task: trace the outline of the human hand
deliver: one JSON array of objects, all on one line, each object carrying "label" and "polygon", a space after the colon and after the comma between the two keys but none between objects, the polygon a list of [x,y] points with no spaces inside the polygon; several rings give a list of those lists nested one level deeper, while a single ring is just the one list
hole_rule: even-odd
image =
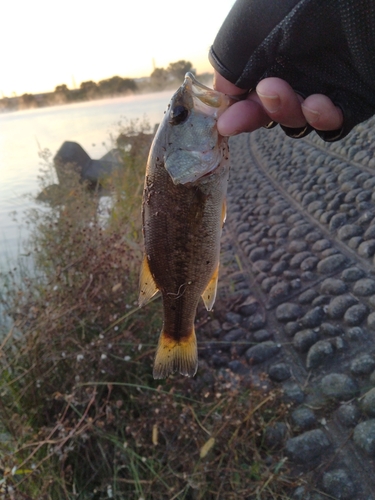
[{"label": "human hand", "polygon": [[227,80],[227,84],[217,81],[216,88],[232,95],[239,94],[248,89],[255,89],[243,102],[236,103],[223,114],[218,125],[220,132],[234,134],[244,130],[250,131],[272,121],[281,123],[284,131],[292,137],[304,137],[313,127],[323,140],[330,142],[342,139],[357,125],[375,114],[375,11],[375,2],[359,2],[355,0],[332,0],[326,3],[319,0],[236,0],[215,39],[209,53],[209,59],[213,67]]},{"label": "human hand", "polygon": [[[230,136],[245,132],[251,132],[274,121],[288,128],[302,130],[308,125],[319,131],[331,131],[340,130],[343,124],[343,115],[341,109],[335,105],[327,96],[320,94],[309,95],[305,100],[296,93],[288,83],[280,78],[271,77],[260,81],[255,90],[250,93],[245,100],[236,102],[221,115],[218,121],[218,132],[224,136]],[[234,97],[242,95],[247,91],[236,86],[224,78],[215,69],[214,76],[214,89]]]}]

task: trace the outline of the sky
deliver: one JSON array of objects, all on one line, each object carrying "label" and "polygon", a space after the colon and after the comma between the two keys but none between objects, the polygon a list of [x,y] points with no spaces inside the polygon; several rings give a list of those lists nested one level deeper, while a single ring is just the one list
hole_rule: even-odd
[{"label": "sky", "polygon": [[65,84],[71,89],[88,80],[98,81],[115,75],[134,78],[151,75],[154,65],[166,68],[169,63],[184,59],[192,62],[198,73],[212,70],[206,56],[218,30],[235,0],[104,0],[97,2],[90,0],[64,0],[58,3],[47,0],[4,0],[1,9],[0,52],[0,97],[53,91],[57,85]]}]

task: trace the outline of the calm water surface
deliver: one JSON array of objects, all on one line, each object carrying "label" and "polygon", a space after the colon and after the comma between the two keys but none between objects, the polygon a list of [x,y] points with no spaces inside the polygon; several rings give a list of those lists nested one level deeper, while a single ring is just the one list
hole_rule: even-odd
[{"label": "calm water surface", "polygon": [[[152,126],[160,121],[173,92],[167,91],[161,93],[94,101],[4,114],[0,114],[0,267],[9,260],[13,260],[22,250],[22,242],[28,235],[27,227],[22,222],[24,212],[34,204],[26,195],[36,195],[38,191],[37,179],[41,163],[38,154],[40,149],[48,148],[53,156],[65,140],[78,142],[92,158],[99,159],[112,147],[110,134],[116,137],[118,129],[118,123],[126,118],[130,119],[147,117]],[[14,222],[12,212],[17,212],[18,222]]]}]

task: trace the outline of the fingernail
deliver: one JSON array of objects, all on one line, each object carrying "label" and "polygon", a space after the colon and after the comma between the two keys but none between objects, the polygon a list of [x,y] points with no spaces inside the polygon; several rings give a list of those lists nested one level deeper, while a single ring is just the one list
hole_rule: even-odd
[{"label": "fingernail", "polygon": [[280,99],[278,95],[268,95],[262,94],[259,92],[257,92],[258,96],[261,98],[262,104],[267,111],[267,112],[272,113],[273,113],[277,112],[280,108]]},{"label": "fingernail", "polygon": [[310,125],[312,125],[317,122],[318,122],[320,117],[320,113],[307,107],[302,104],[301,106],[303,110],[303,113],[306,119]]}]

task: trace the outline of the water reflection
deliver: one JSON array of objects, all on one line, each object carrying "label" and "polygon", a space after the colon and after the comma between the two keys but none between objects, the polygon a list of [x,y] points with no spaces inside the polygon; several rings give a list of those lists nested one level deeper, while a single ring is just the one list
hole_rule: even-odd
[{"label": "water reflection", "polygon": [[[37,179],[40,167],[38,151],[47,147],[53,156],[65,140],[77,141],[93,159],[99,159],[113,147],[110,136],[116,137],[121,120],[147,117],[151,125],[160,122],[171,95],[171,90],[162,93],[132,96],[37,109],[26,110],[0,115],[0,265],[11,256],[15,257],[22,248],[21,240],[27,237],[28,230],[25,224],[21,224],[24,211],[33,206],[33,202],[25,195],[29,193],[35,196],[39,192]],[[9,213],[16,210],[18,222],[15,222]]]}]

